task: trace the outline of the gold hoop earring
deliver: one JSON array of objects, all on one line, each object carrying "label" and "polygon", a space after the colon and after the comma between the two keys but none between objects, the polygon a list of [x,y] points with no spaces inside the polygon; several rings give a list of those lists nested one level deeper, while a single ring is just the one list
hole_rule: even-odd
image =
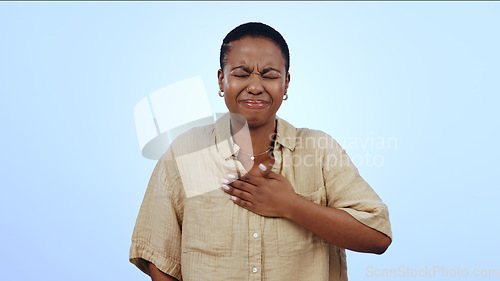
[{"label": "gold hoop earring", "polygon": [[288,98],[287,92],[286,94],[285,92],[283,99],[283,100],[287,100]]},{"label": "gold hoop earring", "polygon": [[220,89],[218,93],[218,94],[220,97],[224,97],[224,95],[222,91]]}]

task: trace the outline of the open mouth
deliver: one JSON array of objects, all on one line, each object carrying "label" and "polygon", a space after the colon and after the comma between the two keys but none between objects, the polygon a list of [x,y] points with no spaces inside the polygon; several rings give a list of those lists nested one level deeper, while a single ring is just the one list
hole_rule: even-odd
[{"label": "open mouth", "polygon": [[253,109],[261,109],[267,107],[269,104],[269,102],[261,100],[252,100],[248,99],[246,100],[241,100],[239,103],[246,108]]}]

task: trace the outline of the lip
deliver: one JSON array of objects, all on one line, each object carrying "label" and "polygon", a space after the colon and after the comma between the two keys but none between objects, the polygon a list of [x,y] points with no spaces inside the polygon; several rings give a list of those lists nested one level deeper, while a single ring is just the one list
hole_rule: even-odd
[{"label": "lip", "polygon": [[240,104],[244,107],[250,109],[263,109],[269,106],[271,104],[267,101],[261,100],[256,100],[247,99],[243,100],[240,100],[239,103]]}]

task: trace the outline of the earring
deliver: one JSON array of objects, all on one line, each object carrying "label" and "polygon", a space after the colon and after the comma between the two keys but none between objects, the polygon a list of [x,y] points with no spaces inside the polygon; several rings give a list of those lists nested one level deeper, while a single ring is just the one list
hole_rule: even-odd
[{"label": "earring", "polygon": [[288,98],[287,92],[286,94],[285,92],[283,99],[283,100],[287,100]]},{"label": "earring", "polygon": [[220,97],[224,97],[224,94],[220,89],[218,93]]}]

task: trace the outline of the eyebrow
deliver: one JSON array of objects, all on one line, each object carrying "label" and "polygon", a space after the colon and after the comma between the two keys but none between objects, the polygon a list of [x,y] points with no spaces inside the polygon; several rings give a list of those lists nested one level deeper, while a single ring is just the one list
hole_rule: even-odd
[{"label": "eyebrow", "polygon": [[[246,72],[250,73],[251,71],[246,66],[242,65],[235,67],[230,70],[233,71],[237,69],[241,69],[245,71]],[[279,73],[281,73],[280,71],[272,67],[267,67],[260,73],[263,74],[264,74],[271,71],[275,71]]]}]

